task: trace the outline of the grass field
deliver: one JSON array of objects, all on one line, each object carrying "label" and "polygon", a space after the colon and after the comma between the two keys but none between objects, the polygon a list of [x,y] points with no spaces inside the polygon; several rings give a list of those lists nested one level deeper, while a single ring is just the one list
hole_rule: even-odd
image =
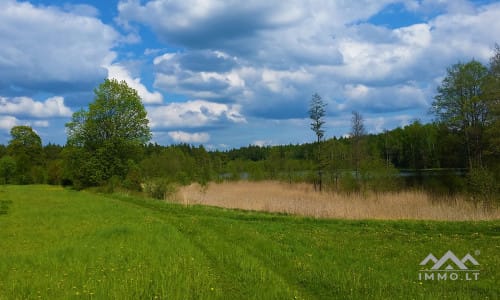
[{"label": "grass field", "polygon": [[[0,299],[487,299],[498,299],[500,289],[498,279],[500,268],[500,224],[499,220],[472,222],[326,220],[195,206],[186,206],[119,195],[107,196],[47,186],[0,186]],[[449,249],[460,258],[469,253],[478,260],[480,272],[478,280],[419,280],[420,262],[431,252],[439,259]]]}]

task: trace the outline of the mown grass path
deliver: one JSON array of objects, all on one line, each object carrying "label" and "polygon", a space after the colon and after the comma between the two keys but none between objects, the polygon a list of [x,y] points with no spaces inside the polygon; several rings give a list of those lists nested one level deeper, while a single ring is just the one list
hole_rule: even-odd
[{"label": "mown grass path", "polygon": [[[443,222],[318,220],[281,215],[238,211],[196,206],[188,207],[120,195],[107,196],[47,186],[0,186],[0,200],[10,203],[0,218],[0,299],[275,299],[498,299],[500,264],[500,222]],[[418,280],[419,263],[432,251],[438,259],[449,249],[462,258],[467,253],[474,255],[480,264],[479,280]]]}]

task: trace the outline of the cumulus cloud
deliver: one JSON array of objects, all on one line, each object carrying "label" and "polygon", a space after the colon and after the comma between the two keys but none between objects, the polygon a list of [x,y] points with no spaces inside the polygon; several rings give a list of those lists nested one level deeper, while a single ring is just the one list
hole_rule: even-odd
[{"label": "cumulus cloud", "polygon": [[245,2],[237,1],[198,1],[194,0],[182,1],[149,1],[143,5],[138,1],[120,1],[118,8],[120,14],[119,19],[122,23],[137,22],[147,24],[153,28],[164,42],[197,48],[208,48],[232,41],[243,39],[255,35],[261,30],[290,25],[300,19],[303,12],[299,7],[279,2],[270,3],[266,1],[249,1]]},{"label": "cumulus cloud", "polygon": [[11,128],[20,124],[19,120],[17,118],[10,116],[0,116],[0,129],[5,131],[9,131]]},{"label": "cumulus cloud", "polygon": [[169,53],[156,57],[154,60],[155,69],[157,72],[155,79],[155,86],[164,90],[187,95],[193,98],[197,98],[208,99],[218,101],[230,101],[231,98],[241,93],[245,86],[245,82],[235,70],[239,65],[236,58],[228,56],[225,52],[205,50],[207,51],[197,51],[182,53]]},{"label": "cumulus cloud", "polygon": [[51,93],[60,93],[64,91],[75,91],[90,90],[101,80],[106,77],[106,70],[102,65],[110,65],[116,55],[112,49],[115,45],[120,35],[111,27],[104,24],[94,16],[96,12],[87,6],[72,6],[70,11],[54,7],[34,6],[28,2],[6,1],[0,1],[0,78],[0,92],[4,95],[9,94],[14,95],[33,93],[43,91]]},{"label": "cumulus cloud", "polygon": [[165,106],[151,107],[148,108],[148,117],[152,128],[194,128],[208,126],[218,126],[230,123],[242,123],[247,122],[245,118],[240,112],[241,108],[237,105],[230,105],[210,102],[202,100],[193,100],[193,101],[173,103]]},{"label": "cumulus cloud", "polygon": [[25,116],[39,118],[68,117],[72,115],[71,109],[64,104],[64,97],[52,97],[47,99],[43,102],[37,101],[27,97],[18,97],[10,98],[0,97],[0,115],[8,115]]},{"label": "cumulus cloud", "polygon": [[344,89],[346,95],[347,101],[339,105],[338,108],[343,111],[356,110],[361,110],[374,113],[393,112],[402,111],[412,109],[420,109],[424,110],[429,106],[428,99],[433,98],[428,91],[411,84],[403,84],[394,86],[378,87],[373,87],[360,84],[355,85],[346,85]]},{"label": "cumulus cloud", "polygon": [[170,131],[172,132],[168,132],[168,134],[173,141],[177,143],[205,143],[209,141],[210,140],[210,136],[209,134],[204,132],[190,133],[182,131]]},{"label": "cumulus cloud", "polygon": [[[193,1],[174,2],[158,0],[143,2],[129,0],[119,4],[120,20],[124,23],[140,23],[151,27],[161,40],[169,44],[176,44],[183,47],[183,51],[158,55],[155,60],[155,87],[166,91],[217,102],[240,104],[245,115],[280,119],[306,117],[308,102],[312,93],[319,92],[331,105],[330,110],[342,109],[346,111],[362,107],[369,112],[378,113],[418,109],[425,111],[435,90],[436,81],[453,62],[474,58],[486,61],[491,54],[491,32],[500,31],[500,4],[472,5],[467,1],[378,1],[373,0],[355,1],[291,1],[283,2],[255,1],[239,6],[241,2]],[[408,26],[393,28],[369,23],[371,18],[388,6],[397,4],[416,15],[420,21]],[[168,19],[150,17],[156,15],[169,15]]]},{"label": "cumulus cloud", "polygon": [[38,127],[42,127],[46,128],[49,127],[50,123],[49,121],[45,120],[38,120],[33,122],[33,126]]},{"label": "cumulus cloud", "polygon": [[[66,102],[75,103],[78,95],[67,95],[59,90],[75,92],[89,91],[107,76],[125,80],[138,91],[146,104],[162,104],[163,96],[178,99],[204,99],[147,107],[152,127],[162,132],[207,132],[212,126],[220,130],[236,127],[247,130],[246,142],[271,140],[280,141],[278,136],[252,135],[251,130],[264,130],[256,124],[246,124],[247,119],[258,122],[296,119],[307,120],[308,103],[313,93],[318,92],[328,104],[328,115],[338,117],[355,109],[366,115],[367,124],[377,129],[400,122],[395,117],[402,116],[406,119],[424,114],[447,67],[456,62],[476,59],[485,63],[491,55],[495,32],[500,32],[500,5],[499,1],[433,0],[282,1],[192,0],[178,1],[156,0],[119,0],[117,21],[125,37],[98,19],[99,12],[87,5],[68,5],[61,7],[48,7],[10,0],[0,2],[0,95],[37,97],[29,93],[35,90],[52,95],[65,95]],[[139,45],[129,48],[118,43],[137,42],[148,27],[164,45],[152,43],[137,53]],[[151,64],[143,68],[154,72],[147,79],[134,75],[125,59]],[[212,133],[209,140],[214,144],[225,143]],[[399,23],[395,15],[411,17]],[[299,125],[292,125],[288,133],[298,131]],[[141,41],[147,44],[149,36]],[[148,79],[154,79],[152,87]]]},{"label": "cumulus cloud", "polygon": [[162,94],[156,91],[151,92],[141,83],[141,79],[139,77],[133,78],[131,74],[125,67],[118,64],[113,64],[106,67],[108,71],[108,78],[112,78],[116,79],[120,81],[124,80],[130,87],[136,90],[141,98],[145,104],[157,104],[163,102],[163,98]]}]

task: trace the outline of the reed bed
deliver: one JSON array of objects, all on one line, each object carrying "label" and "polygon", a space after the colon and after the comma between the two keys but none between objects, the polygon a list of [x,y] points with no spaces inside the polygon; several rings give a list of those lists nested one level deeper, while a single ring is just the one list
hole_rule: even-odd
[{"label": "reed bed", "polygon": [[480,205],[475,205],[463,196],[436,198],[423,191],[407,191],[383,193],[353,193],[349,194],[330,192],[315,192],[313,186],[306,183],[292,184],[270,181],[256,182],[241,181],[237,182],[211,183],[207,186],[203,187],[197,184],[181,187],[172,200],[187,205],[205,205],[236,209],[283,213],[321,218],[360,219],[376,219],[399,220],[407,219],[422,220],[471,221],[500,219],[500,212],[497,208],[486,210]]}]

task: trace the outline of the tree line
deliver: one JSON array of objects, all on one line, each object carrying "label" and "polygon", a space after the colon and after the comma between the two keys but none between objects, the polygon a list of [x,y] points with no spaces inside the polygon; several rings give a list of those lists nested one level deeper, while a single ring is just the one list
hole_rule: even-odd
[{"label": "tree line", "polygon": [[204,147],[184,144],[166,146],[150,143],[151,135],[145,109],[137,92],[124,83],[109,78],[94,90],[95,98],[88,108],[75,112],[66,127],[68,136],[65,146],[50,144],[43,146],[40,138],[30,126],[13,126],[9,145],[0,145],[0,183],[15,184],[41,183],[70,185],[78,189],[95,186],[114,188],[118,186],[132,190],[148,190],[152,194],[160,194],[171,184],[206,183],[212,181],[245,179],[260,180],[308,181],[322,188],[340,191],[389,190],[404,188],[409,183],[422,184],[426,177],[407,176],[406,171],[416,175],[439,170],[448,172],[448,182],[434,183],[434,188],[446,193],[469,191],[488,197],[499,194],[500,119],[500,49],[498,45],[488,67],[474,60],[451,66],[439,87],[431,109],[436,119],[432,123],[424,124],[417,120],[406,126],[376,134],[365,134],[363,116],[357,111],[352,114],[352,129],[349,137],[324,139],[326,106],[318,94],[312,96],[310,109],[311,127],[317,138],[314,142],[297,145],[284,145],[261,147],[252,145],[226,151],[207,151]]}]

